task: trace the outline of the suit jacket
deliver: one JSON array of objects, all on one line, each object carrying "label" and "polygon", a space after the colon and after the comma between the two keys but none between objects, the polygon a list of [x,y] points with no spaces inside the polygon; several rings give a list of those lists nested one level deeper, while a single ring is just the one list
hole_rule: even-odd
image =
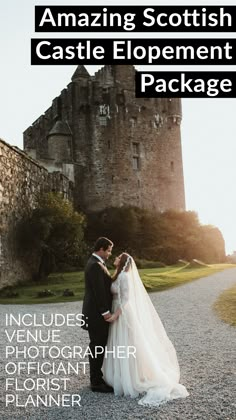
[{"label": "suit jacket", "polygon": [[111,286],[111,279],[109,275],[105,273],[105,272],[99,264],[99,260],[93,255],[89,258],[85,270],[85,294],[83,302],[83,307],[82,312],[85,318],[86,325],[82,327],[87,330],[96,329],[98,328],[103,329],[107,329],[109,325],[103,318],[102,313],[105,313],[107,311],[111,311],[112,301],[112,295],[110,290]]}]

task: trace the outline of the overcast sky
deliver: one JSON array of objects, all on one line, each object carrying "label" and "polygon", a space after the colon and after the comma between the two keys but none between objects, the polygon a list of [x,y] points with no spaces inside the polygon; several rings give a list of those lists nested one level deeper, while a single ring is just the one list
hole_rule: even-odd
[{"label": "overcast sky", "polygon": [[[197,211],[201,222],[218,226],[221,230],[225,239],[227,253],[236,250],[236,140],[236,99],[224,99],[210,98],[208,99],[186,99],[182,101],[183,109],[182,136],[186,200],[187,209]],[[103,6],[127,4],[134,5],[146,5],[141,1],[87,1],[81,2],[72,0],[64,1],[7,0],[0,3],[0,44],[1,64],[0,93],[1,97],[0,106],[0,137],[9,143],[22,148],[23,144],[22,132],[50,106],[53,98],[59,95],[62,89],[69,83],[76,66],[30,66],[30,38],[35,37],[76,37],[77,33],[61,34],[34,34],[34,6],[38,4],[47,5],[83,5],[94,4]],[[218,66],[212,67],[184,66],[159,66],[157,70],[176,70],[180,71],[201,70],[236,70],[236,66]],[[164,0],[159,3],[165,5],[223,5],[223,1],[219,2],[215,1],[209,2],[191,0],[187,1],[168,1]],[[175,34],[113,34],[104,34],[100,33],[99,37],[150,37],[175,38]],[[197,38],[235,38],[236,34],[218,33],[201,33]],[[187,38],[194,37],[194,34],[178,33],[178,37]],[[155,66],[138,66],[139,69],[156,70]],[[87,66],[88,71],[92,74],[99,67]],[[93,34],[86,33],[83,38],[98,37],[98,34]],[[148,1],[148,5],[158,5],[158,2]],[[230,0],[227,4],[236,5],[236,1]]]}]

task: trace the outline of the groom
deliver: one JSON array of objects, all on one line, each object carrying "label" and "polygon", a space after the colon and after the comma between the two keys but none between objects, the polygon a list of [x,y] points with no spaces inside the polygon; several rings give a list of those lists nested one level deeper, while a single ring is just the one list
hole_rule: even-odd
[{"label": "groom", "polygon": [[113,388],[105,383],[101,369],[103,364],[104,354],[95,355],[96,346],[100,346],[104,349],[106,345],[108,337],[109,322],[106,321],[111,317],[112,295],[110,290],[111,284],[111,279],[107,271],[101,267],[102,263],[105,267],[105,261],[111,256],[113,244],[108,238],[100,237],[97,240],[94,246],[94,251],[87,263],[85,270],[85,293],[82,312],[84,316],[85,324],[83,328],[89,331],[90,342],[89,346],[93,357],[89,355],[90,375],[91,388],[93,392],[113,392]]}]

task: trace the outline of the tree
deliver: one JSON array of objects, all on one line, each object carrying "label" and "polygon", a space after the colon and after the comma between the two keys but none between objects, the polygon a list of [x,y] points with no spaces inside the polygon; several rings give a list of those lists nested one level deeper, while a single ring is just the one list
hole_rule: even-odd
[{"label": "tree", "polygon": [[106,236],[112,240],[115,243],[116,249],[130,251],[134,249],[133,245],[137,243],[136,239],[139,228],[139,219],[138,215],[140,210],[134,207],[122,207],[118,208],[112,207],[99,212],[88,215],[88,221],[86,233],[86,237],[89,242],[94,242],[98,236]]},{"label": "tree", "polygon": [[206,226],[199,223],[197,213],[193,211],[187,211],[183,212],[174,210],[169,210],[162,213],[134,207],[123,207],[119,208],[108,208],[100,212],[89,215],[86,236],[88,241],[92,242],[99,236],[108,236],[115,244],[116,251],[127,251],[139,258],[150,260],[160,261],[166,264],[174,264],[180,259],[192,260],[193,259],[200,259],[207,263],[216,262],[223,262],[225,258],[224,241],[221,232],[214,226]]},{"label": "tree", "polygon": [[214,226],[210,225],[203,225],[200,227],[201,243],[199,249],[200,254],[199,259],[203,259],[206,263],[215,263],[224,262],[226,258],[225,253],[225,243],[222,234],[219,229]]},{"label": "tree", "polygon": [[35,261],[35,253],[37,256],[36,279],[39,280],[46,278],[59,264],[68,264],[77,265],[81,260],[83,256],[85,247],[84,238],[85,216],[75,211],[71,202],[62,198],[61,194],[52,193],[42,194],[38,200],[37,206],[19,223],[18,230],[18,246],[22,258],[28,259],[32,257],[32,261]]}]

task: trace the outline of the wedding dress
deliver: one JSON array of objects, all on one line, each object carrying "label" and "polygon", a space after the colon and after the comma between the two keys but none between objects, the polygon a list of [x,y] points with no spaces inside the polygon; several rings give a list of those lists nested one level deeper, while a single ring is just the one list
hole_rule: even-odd
[{"label": "wedding dress", "polygon": [[140,278],[136,265],[132,257],[129,256],[125,266],[116,280],[112,283],[111,290],[113,295],[112,312],[114,312],[120,307],[121,313],[117,320],[110,324],[107,346],[107,350],[111,350],[120,346],[133,346],[136,350],[135,358],[132,356],[124,358],[114,357],[112,353],[108,353],[104,359],[103,368],[103,375],[106,382],[114,388],[115,395],[122,395],[136,397],[140,394],[145,393],[139,401],[140,405],[152,405],[157,406],[165,402],[178,398],[183,398],[189,395],[185,387],[179,383],[180,373],[179,366],[175,350],[167,335],[163,325],[147,293]]}]

